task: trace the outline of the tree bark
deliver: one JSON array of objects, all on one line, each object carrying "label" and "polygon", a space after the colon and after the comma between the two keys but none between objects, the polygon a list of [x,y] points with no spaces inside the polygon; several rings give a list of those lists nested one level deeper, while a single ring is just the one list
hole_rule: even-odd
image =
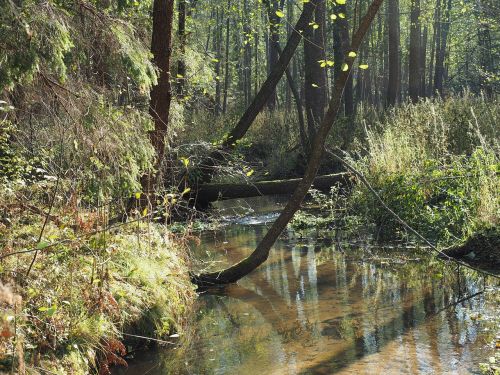
[{"label": "tree bark", "polygon": [[[337,77],[328,109],[315,136],[311,153],[305,174],[286,206],[252,254],[238,263],[222,271],[192,276],[193,282],[201,286],[210,286],[216,284],[226,284],[235,282],[251,272],[265,262],[274,243],[299,208],[303,200],[316,176],[319,165],[324,152],[324,147],[327,136],[336,119],[341,103],[343,91],[352,69],[353,63],[355,58],[347,56],[345,62],[348,68]],[[363,38],[381,5],[383,0],[373,0],[352,39],[351,51],[358,51]]]},{"label": "tree bark", "polygon": [[186,34],[186,23],[187,7],[186,0],[178,0],[178,28],[177,35],[178,33],[179,53],[179,59],[177,65],[177,74],[176,91],[177,97],[181,98],[184,97],[184,88],[186,76],[186,66],[184,58],[185,58]]},{"label": "tree bark", "polygon": [[[229,199],[254,197],[258,196],[271,195],[290,194],[294,192],[301,179],[296,177],[296,179],[265,181],[250,183],[228,184],[207,184],[199,186],[197,197],[197,203],[205,203]],[[313,188],[327,193],[331,187],[337,184],[345,187],[349,185],[351,174],[347,173],[338,173],[329,175],[319,176],[314,179]]]},{"label": "tree bark", "polygon": [[410,31],[409,61],[408,70],[409,78],[408,85],[410,99],[414,102],[416,102],[420,95],[420,86],[421,82],[420,75],[420,52],[421,30],[419,16],[420,18],[420,0],[411,0]]},{"label": "tree bark", "polygon": [[449,31],[451,20],[451,0],[448,0],[445,11],[445,19],[439,29],[440,31],[438,36],[439,48],[436,49],[436,61],[435,65],[434,86],[434,92],[443,97],[443,87],[444,77],[445,71],[444,64],[446,53],[448,33]]},{"label": "tree bark", "polygon": [[228,0],[228,6],[226,22],[226,29],[225,52],[225,63],[224,72],[225,76],[224,81],[224,88],[222,108],[222,112],[225,114],[227,110],[228,92],[229,91],[230,77],[229,70],[230,66],[229,61],[230,39],[230,18],[231,4],[231,0]]},{"label": "tree bark", "polygon": [[159,172],[155,176],[149,173],[142,181],[142,188],[145,193],[149,193],[153,191],[160,176],[161,166],[164,160],[170,108],[172,93],[170,79],[170,68],[171,54],[173,13],[174,7],[174,0],[154,0],[153,7],[153,24],[151,50],[153,57],[153,61],[159,70],[159,75],[157,84],[152,89],[150,95],[150,106],[149,111],[154,123],[154,129],[149,132],[149,137],[155,151],[156,157],[155,170]]},{"label": "tree bark", "polygon": [[325,38],[324,34],[326,26],[325,15],[325,0],[317,0],[314,19],[314,22],[306,27],[304,31],[304,69],[305,73],[304,88],[304,94],[308,133],[309,138],[313,139],[315,132],[315,128],[321,123],[325,110],[327,98],[326,67],[321,67],[320,60],[326,60],[325,53]]},{"label": "tree bark", "polygon": [[389,69],[389,75],[387,96],[387,100],[386,102],[387,106],[393,106],[397,103],[399,95],[401,74],[400,47],[400,28],[399,5],[399,0],[388,0],[388,29]]}]

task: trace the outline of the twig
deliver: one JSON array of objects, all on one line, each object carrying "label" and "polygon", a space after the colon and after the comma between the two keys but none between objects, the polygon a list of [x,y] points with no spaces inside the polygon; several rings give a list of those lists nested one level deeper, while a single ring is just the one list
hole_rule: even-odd
[{"label": "twig", "polygon": [[159,339],[143,336],[125,333],[122,333],[123,336],[131,337],[136,338],[152,341],[153,341],[165,344],[175,345],[176,343]]},{"label": "twig", "polygon": [[[50,203],[48,212],[47,213],[37,241],[37,246],[38,246],[41,240],[46,226],[49,220],[51,211],[55,202],[55,200],[57,193],[60,180],[60,178],[58,175],[57,179],[55,189]],[[39,248],[35,248],[35,253],[28,269],[26,274],[26,278],[28,277],[33,266],[36,260],[38,253]]]}]

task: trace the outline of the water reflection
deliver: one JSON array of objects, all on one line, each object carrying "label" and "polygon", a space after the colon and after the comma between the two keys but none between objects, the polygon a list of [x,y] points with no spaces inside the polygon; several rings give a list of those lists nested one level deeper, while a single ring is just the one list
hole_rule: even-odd
[{"label": "water reflection", "polygon": [[[484,322],[471,320],[471,314],[479,310],[493,315],[497,307],[482,296],[468,300],[454,308],[445,308],[460,298],[457,279],[460,274],[461,295],[474,294],[483,288],[482,280],[477,280],[420,254],[416,255],[407,251],[372,251],[373,257],[362,248],[350,247],[344,252],[337,251],[332,242],[300,237],[289,230],[273,249],[268,262],[252,275],[216,294],[200,295],[191,333],[185,337],[178,348],[145,353],[137,362],[132,362],[126,374],[269,374],[469,374],[477,371],[479,362],[485,362],[494,349],[487,346],[494,328]],[[212,255],[219,267],[239,260],[253,250],[257,241],[264,235],[265,224],[251,226],[233,225],[221,232],[204,234],[198,253]]]}]

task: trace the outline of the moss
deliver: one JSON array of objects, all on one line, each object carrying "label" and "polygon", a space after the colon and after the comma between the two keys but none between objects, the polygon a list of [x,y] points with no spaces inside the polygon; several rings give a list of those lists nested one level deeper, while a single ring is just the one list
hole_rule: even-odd
[{"label": "moss", "polygon": [[[38,242],[45,216],[25,209],[22,204],[11,204],[23,195],[18,191],[1,191],[0,211],[5,219],[0,225],[0,245],[4,254],[39,248],[34,266],[26,277],[35,252],[31,251],[5,257],[0,264],[0,281],[21,298],[22,302],[15,306],[10,301],[2,302],[0,346],[5,349],[5,355],[0,358],[0,370],[9,370],[14,357],[14,367],[23,362],[30,373],[37,373],[39,367],[57,374],[85,374],[100,370],[104,373],[111,364],[120,363],[127,336],[122,334],[136,334],[156,338],[164,338],[175,332],[182,332],[186,323],[185,319],[195,295],[188,273],[189,262],[186,249],[164,226],[139,220],[106,231],[107,219],[101,208],[95,211],[64,207],[62,197],[50,211],[55,220],[49,220]],[[49,211],[41,199],[35,203],[45,211]],[[22,357],[15,341],[22,342]],[[47,186],[49,193],[54,186]]]}]

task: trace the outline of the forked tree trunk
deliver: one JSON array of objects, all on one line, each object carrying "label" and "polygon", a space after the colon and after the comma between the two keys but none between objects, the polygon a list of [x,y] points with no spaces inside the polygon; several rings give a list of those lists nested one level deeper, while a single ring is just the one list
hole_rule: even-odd
[{"label": "forked tree trunk", "polygon": [[[308,164],[304,175],[286,206],[271,227],[252,254],[238,263],[222,271],[192,276],[193,282],[201,286],[207,286],[232,283],[249,274],[267,260],[271,248],[277,239],[299,208],[310,187],[316,176],[319,165],[324,152],[324,147],[327,136],[336,119],[341,104],[344,87],[350,75],[355,57],[347,56],[345,60],[348,68],[337,77],[328,109],[315,136]],[[361,21],[358,29],[352,38],[351,51],[358,51],[363,38],[381,5],[384,0],[373,0],[366,14]]]},{"label": "forked tree trunk", "polygon": [[[149,111],[154,121],[154,129],[149,132],[149,137],[156,154],[155,170],[159,171],[164,160],[170,108],[172,96],[170,77],[170,70],[172,35],[172,28],[174,4],[174,0],[154,0],[153,7],[153,23],[151,51],[153,55],[153,61],[159,70],[159,75],[157,84],[152,89],[150,95],[150,107]],[[153,191],[156,186],[159,175],[149,174],[142,179],[142,188],[145,193],[149,193]]]}]

